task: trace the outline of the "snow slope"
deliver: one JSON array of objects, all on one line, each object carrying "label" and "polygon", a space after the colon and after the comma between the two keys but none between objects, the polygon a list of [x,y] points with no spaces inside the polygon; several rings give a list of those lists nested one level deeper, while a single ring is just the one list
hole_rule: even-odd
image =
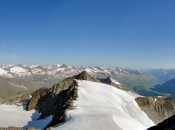
[{"label": "snow slope", "polygon": [[8,74],[8,72],[2,68],[0,66],[0,75],[10,77],[10,78],[13,77],[12,75]]},{"label": "snow slope", "polygon": [[28,72],[28,70],[22,67],[18,66],[13,66],[15,67],[10,68],[10,72],[20,76],[26,75],[27,76],[31,75],[31,72]]},{"label": "snow slope", "polygon": [[24,106],[8,105],[0,105],[0,127],[6,127],[10,126],[21,127],[24,129],[26,129],[28,127],[33,127],[43,129],[51,122],[52,118],[52,116],[48,117],[47,118],[42,120],[38,120],[38,119],[40,115],[41,114],[36,111],[32,110],[33,111],[26,111],[24,110]]},{"label": "snow slope", "polygon": [[134,99],[140,95],[138,95],[118,89],[109,85],[87,81],[82,81],[78,80],[79,87],[78,91],[79,95],[78,99],[74,102],[75,109],[67,112],[68,117],[67,121],[63,124],[57,127],[52,129],[53,130],[123,130],[143,130],[155,124],[147,117],[147,115],[142,111],[141,111]]}]

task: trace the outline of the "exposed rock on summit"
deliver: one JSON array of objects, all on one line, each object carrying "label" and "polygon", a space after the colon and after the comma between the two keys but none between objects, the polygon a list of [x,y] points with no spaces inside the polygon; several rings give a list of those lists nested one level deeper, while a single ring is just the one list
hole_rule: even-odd
[{"label": "exposed rock on summit", "polygon": [[142,110],[143,110],[154,123],[157,124],[160,122],[161,122],[174,114],[175,114],[175,99],[171,98],[157,97],[139,97],[134,100],[138,103],[138,105],[141,109]]},{"label": "exposed rock on summit", "polygon": [[96,82],[101,82],[99,80],[95,78],[90,75],[85,71],[83,71],[79,74],[72,77],[79,80],[84,80]]},{"label": "exposed rock on summit", "polygon": [[115,83],[114,79],[110,78],[112,77],[108,77],[104,79],[98,79],[103,83],[108,84],[122,90],[129,91],[135,93],[137,93],[135,91],[127,87],[122,84],[121,84],[116,81],[118,83]]}]

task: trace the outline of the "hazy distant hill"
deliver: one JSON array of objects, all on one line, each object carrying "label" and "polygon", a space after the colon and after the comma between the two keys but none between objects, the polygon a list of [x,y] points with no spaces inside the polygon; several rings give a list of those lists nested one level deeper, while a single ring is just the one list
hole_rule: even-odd
[{"label": "hazy distant hill", "polygon": [[135,91],[140,95],[145,96],[161,96],[168,97],[172,95],[167,93],[162,93],[152,90],[149,88],[142,86],[137,86],[132,89]]},{"label": "hazy distant hill", "polygon": [[160,82],[162,83],[174,78],[175,78],[175,69],[163,69],[159,68],[161,69],[151,69],[145,70],[145,72],[150,74],[154,76],[159,79]]},{"label": "hazy distant hill", "polygon": [[159,85],[153,86],[155,87],[150,89],[157,91],[161,93],[166,93],[173,94],[174,96],[175,92],[175,78],[172,79],[162,84],[157,84]]}]

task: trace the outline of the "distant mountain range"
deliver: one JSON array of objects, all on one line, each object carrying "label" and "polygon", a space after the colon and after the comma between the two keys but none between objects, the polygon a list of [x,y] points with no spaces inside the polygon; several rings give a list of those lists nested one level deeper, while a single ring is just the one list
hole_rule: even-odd
[{"label": "distant mountain range", "polygon": [[167,93],[175,95],[175,78],[172,79],[162,84],[157,84],[159,85],[154,86],[154,88],[150,88],[153,90],[161,93]]},{"label": "distant mountain range", "polygon": [[[116,67],[118,68],[112,68],[98,67],[100,66],[94,67],[85,67],[71,66],[64,64],[57,64],[55,65],[47,65],[43,66],[39,65],[34,65],[30,66],[24,65],[1,65],[0,68],[0,98],[4,98],[18,94],[26,93],[30,93],[40,88],[41,87],[52,87],[52,85],[57,83],[63,79],[67,77],[72,76],[78,74],[83,71],[86,71],[91,75],[96,78],[101,79],[105,79],[109,77],[117,81],[127,87],[133,89],[138,93],[141,95],[148,96],[157,96],[155,95],[165,96],[174,95],[174,89],[172,86],[175,84],[173,80],[172,81],[169,79],[171,79],[175,78],[175,69],[151,69],[143,71],[139,70],[134,70],[126,68]],[[166,83],[163,83],[167,81],[169,80],[170,80],[170,81]]]},{"label": "distant mountain range", "polygon": [[[24,65],[1,65],[0,68],[0,83],[1,81],[0,88],[0,95],[3,99],[4,98],[12,95],[29,92],[28,93],[32,92],[41,87],[46,86],[50,87],[54,84],[67,77],[75,75],[85,70],[86,71],[91,75],[96,78],[105,78],[110,77],[124,85],[130,88],[134,88],[136,86],[142,86],[151,87],[159,83],[158,79],[151,75],[144,72],[140,70],[134,70],[123,68],[118,67],[118,68],[93,67],[85,67],[71,66],[63,64],[57,64],[55,65],[44,65],[46,66],[34,65],[30,66]],[[8,91],[11,90],[11,92]]]},{"label": "distant mountain range", "polygon": [[150,88],[149,88],[146,86],[137,86],[132,89],[137,92],[139,94],[145,96],[156,96],[173,97],[174,99],[175,95],[175,69],[148,69],[150,70],[146,70],[143,72],[149,73],[149,74],[154,76],[159,80],[159,84],[156,85]]},{"label": "distant mountain range", "polygon": [[157,79],[161,82],[159,83],[163,83],[174,78],[175,78],[175,69],[165,69],[159,68],[161,69],[150,69],[143,71],[150,74],[156,77],[157,78],[159,78]]}]

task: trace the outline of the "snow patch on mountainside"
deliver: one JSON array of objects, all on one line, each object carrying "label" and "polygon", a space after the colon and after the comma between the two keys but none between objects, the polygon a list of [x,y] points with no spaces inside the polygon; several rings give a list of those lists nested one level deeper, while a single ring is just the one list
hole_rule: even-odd
[{"label": "snow patch on mountainside", "polygon": [[27,89],[25,86],[21,85],[15,84],[8,82],[8,84],[13,86],[22,88]]},{"label": "snow patch on mountainside", "polygon": [[32,68],[32,73],[35,74],[39,74],[44,75],[45,73],[46,72],[38,68],[34,68],[33,70]]},{"label": "snow patch on mountainside", "polygon": [[4,69],[0,68],[0,75],[7,75],[8,74]]},{"label": "snow patch on mountainside", "polygon": [[14,77],[12,75],[8,74],[8,72],[2,68],[0,66],[0,75],[8,77]]},{"label": "snow patch on mountainside", "polygon": [[21,67],[17,66],[13,67],[10,69],[11,72],[16,73],[23,73],[27,72],[27,70]]},{"label": "snow patch on mountainside", "polygon": [[97,130],[123,130],[121,129],[128,130],[143,130],[155,124],[147,117],[147,115],[142,111],[141,111],[134,99],[139,96],[135,94],[118,89],[109,85],[87,81],[82,81],[78,80],[79,87],[78,89],[78,93],[79,97],[78,98],[74,103],[75,109],[71,110],[67,112],[68,118],[66,122],[60,126],[52,129],[55,130],[81,130],[79,129],[88,130],[92,129]]},{"label": "snow patch on mountainside", "polygon": [[18,66],[13,66],[15,67],[10,68],[10,72],[13,73],[15,73],[17,75],[31,75],[31,72],[28,72],[28,70],[22,67]]},{"label": "snow patch on mountainside", "polygon": [[118,85],[120,84],[120,83],[112,78],[110,78],[112,82]]},{"label": "snow patch on mountainside", "polygon": [[7,74],[7,73],[4,69],[0,68],[0,74]]},{"label": "snow patch on mountainside", "polygon": [[8,105],[0,105],[0,113],[1,111],[0,118],[0,127],[6,127],[10,126],[21,127],[24,129],[26,129],[28,127],[33,127],[41,129],[43,129],[51,122],[52,118],[52,116],[50,116],[42,120],[38,120],[38,119],[41,114],[36,111],[32,110],[33,111],[28,111],[24,110],[24,106]]}]

